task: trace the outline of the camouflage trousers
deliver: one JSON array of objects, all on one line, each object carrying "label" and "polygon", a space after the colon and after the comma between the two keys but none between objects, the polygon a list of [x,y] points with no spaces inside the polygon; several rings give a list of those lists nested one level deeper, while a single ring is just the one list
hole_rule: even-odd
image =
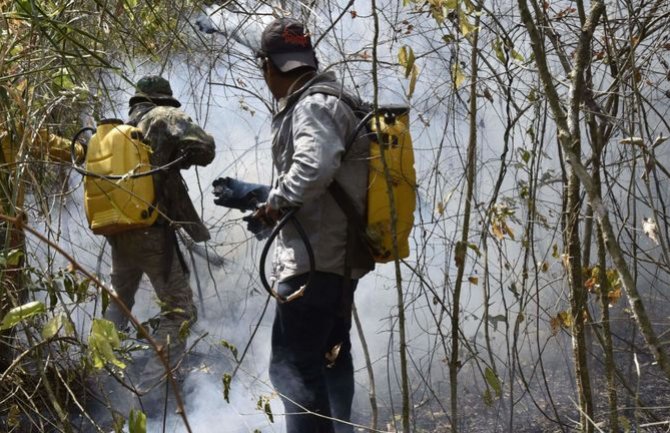
[{"label": "camouflage trousers", "polygon": [[[197,320],[197,312],[193,302],[192,290],[189,284],[187,271],[181,262],[175,235],[170,228],[155,226],[145,229],[138,229],[107,237],[112,249],[112,267],[111,280],[113,288],[122,302],[131,310],[135,302],[135,297],[143,274],[147,275],[153,287],[161,309],[161,314],[158,326],[153,337],[157,343],[167,349],[165,353],[172,368],[184,354],[186,343],[184,331]],[[143,370],[138,389],[142,392],[146,392],[162,381],[166,372],[164,366],[155,354],[147,363]],[[120,329],[126,328],[129,320],[115,302],[111,302],[105,314],[106,319],[111,321]]]}]

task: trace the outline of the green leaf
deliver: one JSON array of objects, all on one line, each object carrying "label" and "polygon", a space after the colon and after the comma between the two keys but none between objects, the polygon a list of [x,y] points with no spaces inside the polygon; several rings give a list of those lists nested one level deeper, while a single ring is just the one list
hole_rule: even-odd
[{"label": "green leaf", "polygon": [[10,329],[20,322],[36,315],[47,312],[44,303],[37,301],[32,301],[21,306],[13,308],[5,315],[0,326],[0,331]]},{"label": "green leaf", "polygon": [[19,15],[25,15],[23,14],[32,15],[33,11],[32,0],[15,0],[14,3],[15,7],[15,11],[19,13]]},{"label": "green leaf", "polygon": [[91,332],[89,338],[89,354],[92,360],[94,368],[100,369],[104,367],[105,363],[110,363],[122,369],[125,368],[125,364],[115,357],[114,350],[120,347],[120,340],[114,324],[110,321],[103,319],[94,319],[92,325]]},{"label": "green leaf", "polygon": [[224,400],[228,403],[230,403],[229,398],[230,391],[231,387],[232,377],[230,374],[224,374],[222,379],[223,383],[223,387]]},{"label": "green leaf", "polygon": [[146,433],[146,415],[140,410],[134,409],[130,411],[128,424],[129,426],[129,433]]},{"label": "green leaf", "polygon": [[271,423],[274,423],[274,417],[271,408],[270,402],[268,398],[264,396],[260,396],[257,402],[257,409],[264,411],[266,415]]},{"label": "green leaf", "polygon": [[489,388],[487,388],[484,393],[482,397],[483,401],[485,404],[485,405],[489,407],[493,405],[493,399]]},{"label": "green leaf", "polygon": [[59,87],[64,90],[72,90],[75,86],[75,85],[67,68],[61,68],[56,72],[52,75],[53,83],[55,86]]},{"label": "green leaf", "polygon": [[491,368],[487,367],[485,370],[485,378],[487,382],[495,392],[497,398],[502,397],[502,385],[499,379],[495,373]]},{"label": "green leaf", "polygon": [[453,35],[449,34],[447,35],[442,36],[442,40],[447,44],[455,42],[456,38]]},{"label": "green leaf", "polygon": [[517,51],[513,49],[512,48],[511,53],[512,58],[520,62],[525,62],[525,58]]},{"label": "green leaf", "polygon": [[226,340],[221,340],[220,343],[223,347],[227,349],[231,352],[233,356],[236,361],[238,360],[238,351],[235,345],[234,345]]},{"label": "green leaf", "polygon": [[74,334],[74,326],[70,319],[64,313],[60,313],[51,318],[44,326],[41,333],[43,338],[47,340],[56,336],[58,332],[62,329],[65,334],[69,336]]},{"label": "green leaf", "polygon": [[22,249],[12,249],[8,251],[0,253],[0,266],[5,267],[17,267],[20,263],[21,259],[24,255]]},{"label": "green leaf", "polygon": [[468,243],[468,248],[472,250],[476,253],[478,257],[481,257],[481,252],[479,248],[476,244],[472,243]]},{"label": "green leaf", "polygon": [[497,38],[492,42],[492,46],[498,60],[502,63],[506,63],[506,56],[504,52],[503,47],[502,41],[500,38]]},{"label": "green leaf", "polygon": [[184,320],[180,325],[178,332],[178,337],[180,341],[185,341],[187,340],[190,333],[191,325],[191,321],[187,320]]}]

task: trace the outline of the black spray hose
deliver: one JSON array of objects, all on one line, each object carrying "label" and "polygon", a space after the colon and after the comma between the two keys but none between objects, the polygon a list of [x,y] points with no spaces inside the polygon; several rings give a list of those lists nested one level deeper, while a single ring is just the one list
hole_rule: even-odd
[{"label": "black spray hose", "polygon": [[[76,146],[77,140],[82,133],[89,131],[95,133],[97,129],[90,127],[84,127],[75,134],[71,142],[70,150],[72,165],[76,171],[83,175],[112,181],[116,180],[131,179],[152,175],[166,170],[177,164],[186,158],[185,153],[169,163],[165,165],[145,172],[120,175],[103,175],[86,170],[77,164],[76,159]],[[87,146],[83,144],[85,152],[87,152]]]},{"label": "black spray hose", "polygon": [[[294,208],[283,216],[273,229],[262,250],[260,261],[260,277],[262,284],[266,291],[280,303],[284,303],[292,301],[302,296],[306,288],[309,284],[315,271],[315,262],[314,253],[306,233],[304,229],[295,216],[299,208]],[[302,240],[308,255],[309,263],[309,272],[307,280],[305,284],[301,286],[298,290],[285,297],[276,292],[268,282],[265,273],[265,266],[267,255],[271,245],[281,230],[289,220],[291,221]]]}]

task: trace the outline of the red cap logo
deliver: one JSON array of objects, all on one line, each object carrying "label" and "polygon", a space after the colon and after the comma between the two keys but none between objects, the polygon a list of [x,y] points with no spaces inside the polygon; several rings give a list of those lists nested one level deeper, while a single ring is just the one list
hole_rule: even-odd
[{"label": "red cap logo", "polygon": [[285,28],[282,34],[282,38],[284,42],[288,44],[301,46],[306,48],[310,46],[309,34],[300,34],[293,31],[288,28]]}]

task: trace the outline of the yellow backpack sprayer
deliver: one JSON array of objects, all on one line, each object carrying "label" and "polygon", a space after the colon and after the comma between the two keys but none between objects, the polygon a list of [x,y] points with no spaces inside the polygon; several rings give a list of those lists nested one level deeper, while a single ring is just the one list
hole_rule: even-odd
[{"label": "yellow backpack sprayer", "polygon": [[[153,225],[159,214],[152,175],[180,162],[184,157],[178,158],[166,166],[157,168],[152,167],[150,162],[151,146],[145,142],[141,129],[125,123],[118,119],[106,119],[98,122],[97,129],[86,127],[77,132],[73,138],[71,148],[73,159],[73,165],[77,171],[84,175],[84,204],[89,226],[94,233],[102,235],[111,235],[128,230],[146,227]],[[80,168],[74,161],[74,147],[80,135],[88,130],[94,133],[86,147],[85,166]]]}]

